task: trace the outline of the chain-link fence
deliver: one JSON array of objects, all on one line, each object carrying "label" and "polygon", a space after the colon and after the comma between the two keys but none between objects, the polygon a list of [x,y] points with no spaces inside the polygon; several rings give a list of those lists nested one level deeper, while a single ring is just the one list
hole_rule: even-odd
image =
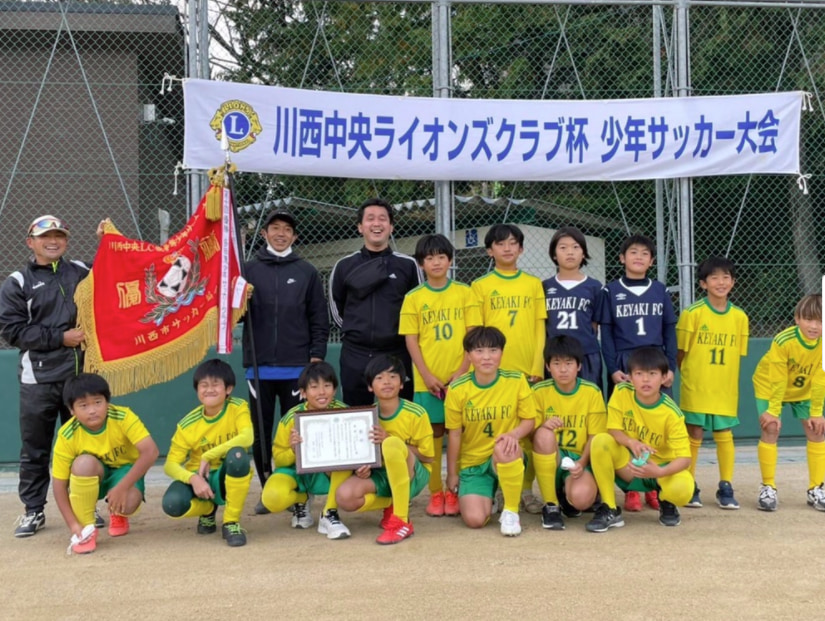
[{"label": "chain-link fence", "polygon": [[[482,243],[488,226],[503,221],[518,223],[527,233],[521,267],[546,279],[554,270],[546,251],[553,228],[573,223],[589,236],[592,275],[607,281],[620,275],[619,246],[629,231],[660,238],[659,277],[678,292],[681,264],[696,264],[711,253],[729,254],[740,267],[733,300],[751,315],[753,336],[769,336],[788,323],[799,295],[818,289],[825,235],[819,185],[825,174],[825,112],[817,94],[825,76],[825,12],[815,8],[739,7],[707,4],[689,7],[689,44],[676,37],[676,10],[670,3],[621,5],[505,4],[449,4],[449,85],[452,97],[512,99],[582,99],[637,98],[677,94],[676,57],[688,51],[691,95],[803,90],[814,92],[814,112],[803,114],[803,172],[810,173],[810,194],[802,194],[794,177],[705,177],[692,181],[693,223],[678,219],[680,200],[692,193],[679,192],[675,182],[551,183],[453,180],[452,187],[457,278],[469,282],[491,268]],[[5,250],[0,262],[2,276],[17,268],[27,256],[22,241],[27,223],[39,213],[57,212],[73,225],[72,254],[88,259],[94,250],[93,226],[102,216],[112,216],[125,233],[154,241],[163,234],[157,210],[170,212],[172,232],[185,220],[190,203],[182,180],[176,197],[174,165],[181,158],[183,114],[180,87],[160,94],[163,74],[185,75],[193,60],[188,16],[209,6],[209,78],[346,92],[427,96],[434,94],[434,3],[403,3],[212,1],[205,5],[192,1],[178,8],[161,5],[88,5],[75,2],[0,3],[0,81],[6,113],[0,120],[0,219]],[[436,231],[435,186],[428,182],[372,180],[365,169],[364,179],[239,175],[236,186],[250,252],[261,242],[257,232],[262,216],[274,206],[288,206],[299,219],[299,251],[326,276],[336,259],[359,247],[354,207],[375,194],[397,205],[394,240],[397,249],[411,253],[418,235]],[[684,238],[693,240],[691,257],[681,249]]]}]

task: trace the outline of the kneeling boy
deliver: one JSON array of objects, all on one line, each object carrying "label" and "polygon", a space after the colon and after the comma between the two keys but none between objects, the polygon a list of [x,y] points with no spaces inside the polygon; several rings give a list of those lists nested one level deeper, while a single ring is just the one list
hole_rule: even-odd
[{"label": "kneeling boy", "polygon": [[72,534],[71,551],[80,554],[93,552],[96,548],[95,506],[98,499],[106,497],[110,514],[109,535],[115,537],[129,533],[129,517],[137,512],[144,497],[144,476],[158,457],[158,449],[143,423],[129,408],[110,404],[111,393],[107,380],[96,374],[82,373],[65,384],[64,402],[74,416],[58,431],[53,460],[54,496],[59,509]]},{"label": "kneeling boy", "polygon": [[624,526],[621,510],[616,506],[614,482],[624,491],[659,491],[659,522],[667,527],[680,525],[679,507],[686,505],[690,500],[694,490],[694,480],[689,471],[691,460],[690,446],[683,415],[673,400],[660,390],[669,372],[668,359],[659,347],[644,347],[633,351],[628,360],[630,382],[617,385],[608,403],[607,433],[596,434],[591,443],[591,463],[602,501],[594,517],[585,527],[591,532],[606,532],[608,528]]},{"label": "kneeling boy", "polygon": [[211,358],[195,369],[193,384],[201,405],[190,412],[178,423],[164,467],[165,473],[174,480],[165,493],[162,502],[164,512],[171,517],[198,517],[197,534],[211,534],[217,531],[215,516],[218,505],[225,505],[222,529],[222,536],[231,548],[246,545],[246,535],[239,522],[252,477],[248,450],[253,441],[253,430],[247,401],[230,396],[236,382],[234,371],[226,362]]},{"label": "kneeling boy", "polygon": [[500,517],[501,533],[506,536],[518,536],[522,531],[518,512],[525,460],[519,443],[533,431],[536,415],[533,394],[522,372],[499,369],[506,338],[501,331],[493,327],[477,327],[465,336],[463,344],[474,370],[459,378],[450,385],[445,402],[445,425],[448,431],[448,489],[458,493],[461,518],[469,528],[482,528],[489,520],[496,488],[500,483],[505,505]]}]

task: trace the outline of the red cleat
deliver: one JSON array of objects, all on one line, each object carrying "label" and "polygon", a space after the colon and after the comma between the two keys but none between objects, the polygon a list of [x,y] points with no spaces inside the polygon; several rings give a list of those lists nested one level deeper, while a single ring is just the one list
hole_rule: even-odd
[{"label": "red cleat", "polygon": [[640,493],[635,491],[627,491],[625,497],[624,511],[629,512],[638,512],[642,510],[642,506]]},{"label": "red cleat", "polygon": [[658,491],[650,491],[645,493],[645,502],[650,508],[655,510],[659,510],[660,506],[658,495]]},{"label": "red cleat", "polygon": [[445,501],[444,514],[447,516],[458,516],[460,512],[459,503],[459,499],[458,494],[450,491],[445,491]]},{"label": "red cleat", "polygon": [[115,514],[110,514],[110,521],[108,529],[108,534],[113,537],[123,536],[129,533],[130,527],[128,517]]},{"label": "red cleat", "polygon": [[390,519],[388,524],[381,534],[377,537],[376,542],[382,545],[389,545],[398,543],[414,534],[413,526],[411,522],[405,522],[393,514]]},{"label": "red cleat", "polygon": [[381,521],[379,523],[379,527],[385,530],[389,527],[392,522],[393,515],[393,506],[391,505],[384,509]]}]

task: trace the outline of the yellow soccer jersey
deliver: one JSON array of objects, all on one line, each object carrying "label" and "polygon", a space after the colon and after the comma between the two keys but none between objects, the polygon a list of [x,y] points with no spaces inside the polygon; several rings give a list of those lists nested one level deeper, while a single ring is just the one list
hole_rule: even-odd
[{"label": "yellow soccer jersey", "polygon": [[229,397],[221,413],[211,418],[205,417],[203,405],[195,408],[178,423],[166,460],[165,473],[172,478],[188,484],[193,472],[197,472],[202,459],[208,461],[211,469],[220,468],[227,452],[236,445],[247,449],[252,445],[253,433],[249,407],[246,401],[239,398]]},{"label": "yellow soccer jersey", "polygon": [[520,371],[526,375],[542,377],[544,373],[543,355],[545,335],[544,322],[539,333],[537,329],[537,322],[546,320],[547,314],[543,287],[539,279],[522,271],[509,275],[494,270],[472,282],[472,288],[481,302],[483,325],[495,327],[502,331],[507,340],[502,357],[501,368]]},{"label": "yellow soccer jersey", "polygon": [[681,457],[691,457],[688,435],[682,412],[669,396],[662,394],[660,400],[652,406],[641,405],[636,399],[634,387],[629,382],[617,385],[608,403],[608,415],[607,428],[623,431],[628,437],[639,440],[655,449],[656,453],[650,456],[650,460],[657,464],[667,463]]},{"label": "yellow soccer jersey", "polygon": [[[292,429],[293,430],[295,422],[294,416],[296,412],[303,412],[308,411],[308,402],[304,401],[289,410],[281,419],[277,427],[272,447],[272,451],[275,468],[293,466],[296,462],[296,457],[289,440]],[[340,401],[333,399],[326,410],[347,408],[347,405]]]},{"label": "yellow soccer jersey", "polygon": [[[418,343],[427,367],[440,381],[445,382],[459,369],[464,357],[463,340],[468,328],[482,325],[480,306],[480,302],[470,287],[466,284],[450,280],[446,286],[440,289],[435,289],[425,282],[406,294],[400,313],[399,335],[418,335]],[[426,392],[427,388],[417,367],[413,365],[415,392]]]},{"label": "yellow soccer jersey", "polygon": [[725,312],[719,312],[711,306],[706,298],[693,304],[680,314],[676,328],[678,349],[685,352],[681,365],[681,383],[680,400],[681,409],[688,412],[736,417],[738,409],[738,390],[741,358],[747,355],[749,332],[748,316],[740,309],[729,303]]},{"label": "yellow soccer jersey", "polygon": [[811,379],[814,372],[822,363],[821,337],[814,342],[806,341],[795,325],[782,331],[773,339],[770,349],[759,362],[753,377],[753,382],[756,398],[769,401],[768,412],[776,417],[780,415],[783,402],[796,402],[808,400],[811,396]]},{"label": "yellow soccer jersey", "polygon": [[[379,415],[379,422],[381,426],[387,433],[404,441],[407,445],[415,447],[422,457],[432,459],[434,455],[433,431],[426,410],[419,405],[401,398],[398,410],[390,417],[384,418]],[[431,472],[432,462],[420,462],[427,470]]]},{"label": "yellow soccer jersey", "polygon": [[814,370],[814,375],[812,379],[811,392],[811,400],[810,417],[821,417],[824,415],[823,410],[825,407],[825,371],[821,367]]},{"label": "yellow soccer jersey", "polygon": [[536,412],[532,391],[523,374],[516,371],[499,370],[497,380],[486,386],[479,386],[475,381],[474,373],[467,373],[451,384],[445,400],[445,425],[447,429],[462,429],[460,464],[464,468],[481,464],[492,456],[495,440],[498,436],[513,430],[525,419],[535,420]]},{"label": "yellow soccer jersey", "polygon": [[570,393],[561,392],[552,379],[536,383],[532,389],[536,407],[536,428],[552,417],[559,417],[564,425],[555,431],[559,448],[581,456],[589,437],[598,433],[605,432],[607,419],[605,403],[600,388],[591,382],[578,378],[576,388]]},{"label": "yellow soccer jersey", "polygon": [[115,468],[135,463],[140,455],[135,445],[150,435],[143,423],[129,407],[117,406],[109,404],[106,421],[100,430],[93,432],[85,428],[74,416],[59,429],[55,446],[52,466],[54,479],[69,480],[71,465],[76,457],[83,454],[93,455],[106,466]]}]

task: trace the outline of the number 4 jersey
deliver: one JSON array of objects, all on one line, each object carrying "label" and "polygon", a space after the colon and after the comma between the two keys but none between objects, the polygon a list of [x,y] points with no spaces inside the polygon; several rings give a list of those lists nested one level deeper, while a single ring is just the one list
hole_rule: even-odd
[{"label": "number 4 jersey", "polygon": [[726,416],[737,416],[738,406],[738,392],[741,358],[747,355],[749,332],[748,317],[741,309],[729,303],[725,311],[721,312],[713,308],[705,298],[684,310],[680,315],[676,328],[678,349],[684,353],[681,369],[680,407],[685,412]]}]

